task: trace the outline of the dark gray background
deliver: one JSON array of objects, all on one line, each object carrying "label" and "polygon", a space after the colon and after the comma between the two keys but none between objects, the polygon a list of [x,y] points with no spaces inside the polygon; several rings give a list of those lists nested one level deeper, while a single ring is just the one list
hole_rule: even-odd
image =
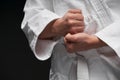
[{"label": "dark gray background", "polygon": [[23,18],[24,12],[23,14],[23,9],[25,2],[25,0],[1,0],[0,5],[0,74],[0,80],[48,80],[49,74],[50,63],[50,59],[49,59],[45,61],[40,61],[36,59],[30,48],[28,44],[28,42],[25,36],[20,27],[21,27],[21,23]]}]

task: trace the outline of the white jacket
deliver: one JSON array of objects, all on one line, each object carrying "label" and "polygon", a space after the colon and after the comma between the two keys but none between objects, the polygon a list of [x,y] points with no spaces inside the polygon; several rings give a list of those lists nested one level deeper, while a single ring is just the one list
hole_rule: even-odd
[{"label": "white jacket", "polygon": [[[120,75],[119,77],[120,71],[120,58],[119,60],[120,54],[120,42],[119,44],[120,38],[120,0],[27,0],[24,8],[25,14],[21,27],[25,33],[28,40],[30,44],[30,46],[36,57],[40,60],[44,60],[48,59],[51,55],[52,53],[52,62],[50,74],[50,80],[120,80]],[[87,51],[78,52],[77,55],[70,54],[66,51],[62,38],[61,39],[57,41],[43,40],[38,40],[38,37],[48,23],[55,19],[59,18],[65,14],[69,9],[74,9],[72,8],[78,9],[82,9],[83,14],[85,18],[86,27],[85,32],[89,34],[93,34],[95,35],[105,42],[109,47],[104,47],[96,49],[92,49]]]}]

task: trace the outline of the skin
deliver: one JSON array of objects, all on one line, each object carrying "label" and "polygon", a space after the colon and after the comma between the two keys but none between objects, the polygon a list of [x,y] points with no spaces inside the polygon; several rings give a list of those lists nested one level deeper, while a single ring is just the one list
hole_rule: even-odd
[{"label": "skin", "polygon": [[52,39],[56,37],[60,37],[64,36],[64,40],[67,51],[71,53],[79,51],[82,51],[94,48],[103,47],[101,46],[106,46],[106,44],[97,37],[95,35],[91,35],[84,33],[83,32],[85,27],[84,22],[84,18],[82,14],[82,11],[77,9],[70,9],[72,10],[68,10],[64,16],[58,19],[54,20],[48,24],[41,34],[39,35],[39,39],[45,39],[43,40],[48,39],[46,40],[51,39]]},{"label": "skin", "polygon": [[79,51],[83,51],[95,48],[104,47],[102,46],[106,46],[108,45],[104,43],[104,42],[94,35],[90,35],[85,33],[81,33],[71,34],[69,33],[64,37],[64,41],[66,46],[67,51],[71,53]]},{"label": "skin", "polygon": [[66,13],[64,16],[58,19],[54,20],[48,24],[42,33],[40,34],[39,39],[51,39],[55,37],[59,37],[64,36],[68,33],[74,33],[74,34],[79,32],[83,32],[84,30],[84,18],[82,14],[81,10],[76,9],[72,9],[67,12]]}]

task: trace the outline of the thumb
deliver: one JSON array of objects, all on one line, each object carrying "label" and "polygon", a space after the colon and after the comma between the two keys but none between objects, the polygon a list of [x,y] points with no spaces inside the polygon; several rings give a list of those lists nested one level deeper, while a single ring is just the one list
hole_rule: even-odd
[{"label": "thumb", "polygon": [[68,33],[65,37],[65,40],[70,43],[75,42],[74,34],[72,34]]}]

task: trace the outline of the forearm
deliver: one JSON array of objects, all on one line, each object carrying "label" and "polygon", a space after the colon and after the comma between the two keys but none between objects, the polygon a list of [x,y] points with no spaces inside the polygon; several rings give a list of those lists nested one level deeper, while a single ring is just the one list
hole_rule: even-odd
[{"label": "forearm", "polygon": [[91,41],[90,39],[91,43],[91,48],[98,48],[102,47],[107,46],[107,44],[96,36],[95,35],[91,35]]},{"label": "forearm", "polygon": [[83,32],[84,28],[84,22],[83,15],[82,15],[80,10],[72,9],[73,10],[68,10],[68,12],[62,17],[54,20],[49,23],[48,24],[42,32],[39,37],[39,39],[51,39],[55,37],[59,37],[64,36],[68,33],[74,33]]},{"label": "forearm", "polygon": [[39,39],[51,39],[56,36],[53,31],[53,29],[52,31],[53,27],[52,29],[53,25],[57,19],[55,20],[54,20],[48,24],[39,36]]},{"label": "forearm", "polygon": [[105,43],[96,36],[95,35],[91,35],[84,33],[79,33],[75,34],[67,34],[64,39],[66,47],[69,53],[70,52],[83,51],[91,49],[99,48],[105,46],[107,46]]}]

